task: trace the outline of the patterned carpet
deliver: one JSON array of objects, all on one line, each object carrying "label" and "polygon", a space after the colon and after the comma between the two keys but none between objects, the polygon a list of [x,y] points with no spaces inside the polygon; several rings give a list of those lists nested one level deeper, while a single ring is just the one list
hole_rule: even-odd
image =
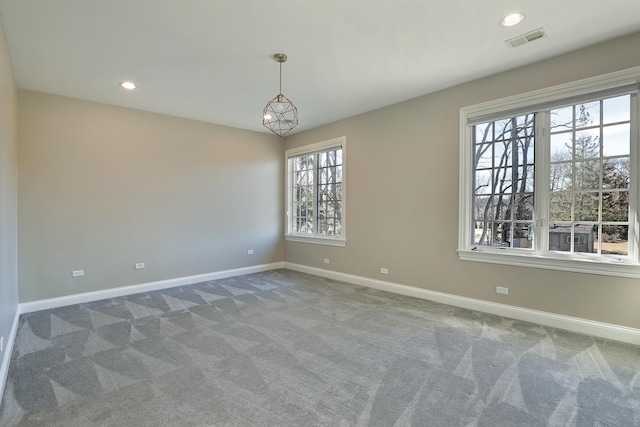
[{"label": "patterned carpet", "polygon": [[31,313],[22,316],[0,413],[0,426],[155,426],[159,425],[220,426],[640,426],[640,348],[513,320],[355,286],[287,270],[278,270]]}]

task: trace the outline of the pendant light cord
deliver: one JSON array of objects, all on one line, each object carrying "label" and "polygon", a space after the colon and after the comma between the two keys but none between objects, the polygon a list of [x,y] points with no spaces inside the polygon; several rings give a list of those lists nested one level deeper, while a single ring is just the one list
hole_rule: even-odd
[{"label": "pendant light cord", "polygon": [[279,94],[282,95],[282,62],[279,62],[280,68],[280,85],[279,83],[280,89]]}]

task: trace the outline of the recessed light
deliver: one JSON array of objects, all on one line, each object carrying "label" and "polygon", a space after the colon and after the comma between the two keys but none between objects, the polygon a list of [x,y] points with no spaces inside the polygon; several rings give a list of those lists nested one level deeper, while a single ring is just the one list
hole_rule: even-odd
[{"label": "recessed light", "polygon": [[121,87],[127,90],[132,90],[136,89],[137,86],[132,82],[130,81],[123,81],[125,82],[121,82],[120,85]]},{"label": "recessed light", "polygon": [[525,16],[523,13],[518,12],[514,12],[507,15],[503,17],[500,21],[500,25],[507,27],[515,26],[524,20]]}]

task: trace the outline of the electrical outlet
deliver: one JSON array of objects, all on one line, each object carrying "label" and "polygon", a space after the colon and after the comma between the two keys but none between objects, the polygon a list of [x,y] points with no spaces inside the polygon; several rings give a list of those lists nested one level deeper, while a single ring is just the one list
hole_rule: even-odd
[{"label": "electrical outlet", "polygon": [[386,268],[380,268],[380,273],[383,274],[387,275],[388,273],[388,269]]},{"label": "electrical outlet", "polygon": [[330,262],[330,260],[326,258],[324,260],[324,264],[329,264]]},{"label": "electrical outlet", "polygon": [[77,277],[84,276],[84,270],[76,270],[72,271],[72,277]]},{"label": "electrical outlet", "polygon": [[254,254],[254,250],[253,249],[249,249],[248,251],[247,249],[247,253],[248,255],[252,255]]},{"label": "electrical outlet", "polygon": [[136,263],[135,266],[136,271],[138,269],[144,269],[145,267],[145,263]]},{"label": "electrical outlet", "polygon": [[504,295],[508,295],[508,288],[506,287],[496,286],[496,293],[499,294]]}]

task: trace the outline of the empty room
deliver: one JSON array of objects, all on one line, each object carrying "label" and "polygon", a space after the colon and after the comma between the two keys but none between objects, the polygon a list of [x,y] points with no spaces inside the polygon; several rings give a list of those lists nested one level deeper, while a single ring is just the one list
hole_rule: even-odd
[{"label": "empty room", "polygon": [[640,417],[640,2],[635,0],[343,1],[0,0],[0,426],[639,426]]}]

